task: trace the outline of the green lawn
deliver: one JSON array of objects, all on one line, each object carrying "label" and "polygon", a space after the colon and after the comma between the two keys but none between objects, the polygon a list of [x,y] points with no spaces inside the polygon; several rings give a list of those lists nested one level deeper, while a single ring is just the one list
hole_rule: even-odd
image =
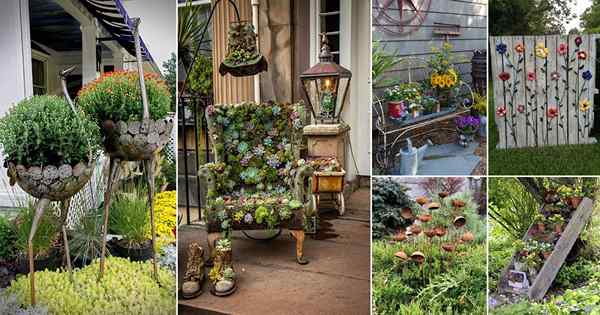
[{"label": "green lawn", "polygon": [[[489,158],[488,167],[490,175],[600,175],[600,144],[586,145],[567,145],[536,148],[504,149],[495,149],[498,142],[498,134],[495,123],[495,109],[493,95],[492,84],[490,81],[489,88],[490,93],[488,94],[489,106],[488,122],[489,126]],[[598,140],[600,135],[595,135]]]}]

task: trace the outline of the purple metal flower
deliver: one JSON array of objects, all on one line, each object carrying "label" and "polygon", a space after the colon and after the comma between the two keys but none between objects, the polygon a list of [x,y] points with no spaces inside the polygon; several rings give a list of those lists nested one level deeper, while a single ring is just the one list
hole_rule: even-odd
[{"label": "purple metal flower", "polygon": [[496,51],[501,54],[505,54],[507,50],[507,48],[506,44],[501,43],[496,45]]},{"label": "purple metal flower", "polygon": [[583,79],[587,80],[588,81],[592,79],[592,73],[588,70],[586,70],[582,75]]}]

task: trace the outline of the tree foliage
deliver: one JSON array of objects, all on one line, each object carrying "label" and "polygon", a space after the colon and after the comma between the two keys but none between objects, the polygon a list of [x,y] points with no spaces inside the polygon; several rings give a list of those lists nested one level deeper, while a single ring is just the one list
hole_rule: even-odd
[{"label": "tree foliage", "polygon": [[373,180],[373,198],[372,202],[373,212],[373,238],[378,239],[390,233],[394,232],[401,227],[404,227],[410,223],[402,218],[400,214],[401,209],[405,207],[411,207],[413,204],[406,192],[409,189],[398,182],[389,178],[377,178]]},{"label": "tree foliage", "polygon": [[564,26],[568,20],[575,18],[570,7],[576,2],[573,0],[490,0],[489,9],[489,30],[491,35],[528,35],[551,34],[563,34],[567,31]]},{"label": "tree foliage", "polygon": [[596,33],[600,32],[600,1],[594,0],[591,6],[587,8],[581,16],[581,27],[585,33]]}]

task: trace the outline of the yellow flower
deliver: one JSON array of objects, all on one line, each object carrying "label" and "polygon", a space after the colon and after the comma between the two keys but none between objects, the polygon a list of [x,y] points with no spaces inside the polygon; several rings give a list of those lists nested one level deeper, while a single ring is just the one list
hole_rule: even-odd
[{"label": "yellow flower", "polygon": [[536,56],[540,58],[545,58],[547,57],[549,53],[549,49],[545,47],[543,43],[539,42],[541,43],[536,44],[535,49]]},{"label": "yellow flower", "polygon": [[583,112],[588,111],[590,109],[591,105],[589,100],[587,99],[583,99],[580,103],[580,110]]}]

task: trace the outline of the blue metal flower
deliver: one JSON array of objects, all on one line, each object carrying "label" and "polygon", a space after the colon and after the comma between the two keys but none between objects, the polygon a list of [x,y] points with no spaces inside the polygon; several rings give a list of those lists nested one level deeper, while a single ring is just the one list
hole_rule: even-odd
[{"label": "blue metal flower", "polygon": [[507,48],[506,44],[501,43],[496,45],[496,51],[501,54],[505,54],[507,50]]},{"label": "blue metal flower", "polygon": [[583,79],[587,80],[588,81],[592,79],[592,73],[588,70],[586,70],[582,75]]}]

